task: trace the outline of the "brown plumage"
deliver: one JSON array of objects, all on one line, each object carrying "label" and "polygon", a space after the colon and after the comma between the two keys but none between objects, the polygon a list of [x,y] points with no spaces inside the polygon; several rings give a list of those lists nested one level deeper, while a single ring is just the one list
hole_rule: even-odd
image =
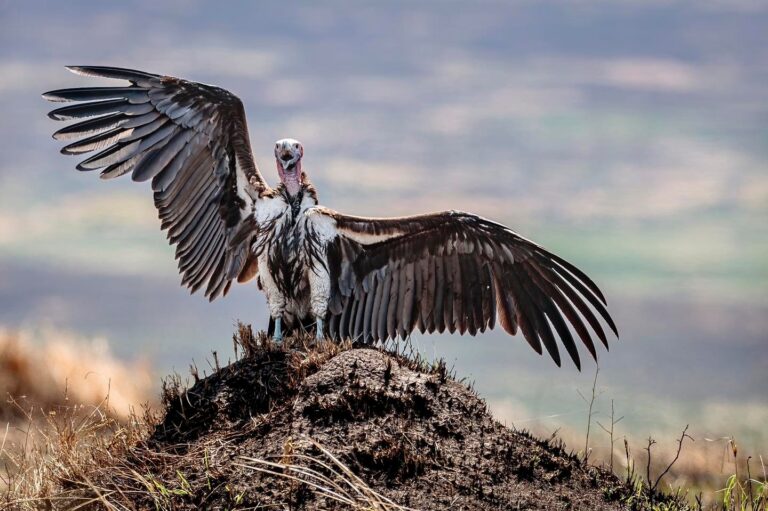
[{"label": "brown plumage", "polygon": [[379,219],[348,216],[319,206],[316,192],[302,169],[303,145],[294,139],[281,139],[274,147],[281,184],[271,189],[259,172],[252,155],[242,101],[224,89],[172,77],[113,67],[77,66],[69,69],[81,75],[127,80],[131,86],[64,89],[43,94],[47,100],[81,102],[51,111],[51,119],[80,121],[55,132],[55,139],[79,139],[62,148],[63,154],[97,153],[78,164],[78,170],[101,169],[101,177],[107,179],[130,173],[134,181],[151,181],[162,229],[167,230],[170,243],[175,245],[183,284],[193,291],[204,289],[209,300],[227,292],[232,281],[246,282],[255,278],[267,296],[272,326],[304,328],[318,322],[318,334],[369,342],[408,337],[413,330],[475,335],[499,325],[512,336],[520,331],[533,349],[542,354],[545,349],[559,366],[561,360],[557,339],[578,367],[581,362],[571,328],[594,358],[597,354],[590,329],[607,348],[607,339],[601,321],[617,332],[599,288],[578,268],[501,225],[468,213],[451,211],[410,217]]},{"label": "brown plumage", "polygon": [[[501,225],[468,213],[452,211],[405,218],[373,219],[347,216],[324,208],[323,213],[334,220],[339,234],[328,253],[332,288],[329,310],[329,334],[337,339],[349,337],[369,342],[405,336],[417,327],[420,332],[453,332],[475,334],[494,327],[497,320],[508,333],[515,335],[519,328],[530,345],[540,354],[544,348],[560,364],[556,335],[576,365],[581,365],[578,352],[568,322],[594,358],[596,351],[582,316],[604,345],[609,346],[599,317],[616,333],[617,329],[605,306],[605,298],[593,281],[573,265]],[[362,322],[355,316],[364,303]]]},{"label": "brown plumage", "polygon": [[[48,115],[55,120],[88,119],[68,126],[56,132],[54,138],[63,140],[87,136],[64,147],[61,153],[72,154],[99,151],[79,164],[77,168],[84,171],[101,169],[101,178],[110,179],[130,172],[134,181],[151,181],[162,229],[167,230],[170,243],[176,245],[176,254],[183,283],[193,291],[202,288],[210,300],[227,291],[233,277],[239,274],[246,261],[248,249],[247,237],[239,246],[232,246],[231,241],[239,226],[251,211],[253,200],[271,191],[256,167],[251,151],[243,106],[239,99],[224,89],[171,77],[125,69],[96,66],[70,66],[70,70],[77,74],[126,80],[132,84],[128,87],[97,87],[56,90],[43,94],[49,101],[86,101],[54,110]],[[237,193],[238,179],[247,194]]]}]

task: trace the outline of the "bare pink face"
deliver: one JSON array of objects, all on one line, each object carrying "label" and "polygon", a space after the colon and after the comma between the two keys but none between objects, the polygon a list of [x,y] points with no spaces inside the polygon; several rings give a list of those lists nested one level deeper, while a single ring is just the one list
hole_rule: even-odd
[{"label": "bare pink face", "polygon": [[301,162],[304,151],[302,145],[298,140],[288,138],[277,141],[275,147],[275,154],[278,173],[281,181],[285,186],[290,195],[296,195],[301,188],[302,174]]}]

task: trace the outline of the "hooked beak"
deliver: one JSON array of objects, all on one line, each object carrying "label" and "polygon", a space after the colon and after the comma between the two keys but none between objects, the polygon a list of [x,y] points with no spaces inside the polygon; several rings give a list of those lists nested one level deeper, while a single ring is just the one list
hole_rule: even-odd
[{"label": "hooked beak", "polygon": [[284,151],[279,155],[279,159],[284,170],[287,171],[291,171],[295,165],[299,158],[288,151]]}]

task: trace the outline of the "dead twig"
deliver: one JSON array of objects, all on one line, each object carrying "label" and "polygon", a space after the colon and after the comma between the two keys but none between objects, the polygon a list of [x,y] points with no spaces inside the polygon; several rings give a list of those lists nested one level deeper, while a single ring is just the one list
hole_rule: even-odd
[{"label": "dead twig", "polygon": [[596,364],[595,374],[591,391],[591,398],[588,400],[578,389],[577,392],[580,396],[588,405],[588,415],[584,453],[584,463],[588,462],[590,452],[589,449],[589,441],[591,426],[591,421],[594,414],[593,409],[595,401],[599,395],[596,391],[596,387],[599,371],[599,364]]},{"label": "dead twig", "polygon": [[613,473],[614,461],[614,446],[615,442],[614,437],[614,433],[615,425],[619,423],[625,416],[621,416],[619,419],[615,419],[614,401],[612,398],[611,403],[611,421],[610,430],[604,426],[597,420],[597,423],[605,432],[609,434],[610,438],[610,459],[609,464],[611,473]]},{"label": "dead twig", "polygon": [[650,446],[656,443],[649,438],[648,455],[648,478],[649,490],[651,494],[655,493],[659,484],[662,479],[677,462],[681,454],[683,442],[687,438],[692,441],[696,441],[687,433],[689,426],[687,424],[678,440],[678,447],[674,458],[667,466],[661,474],[656,478],[655,482],[651,485],[650,474],[650,466],[651,462],[650,453]]}]

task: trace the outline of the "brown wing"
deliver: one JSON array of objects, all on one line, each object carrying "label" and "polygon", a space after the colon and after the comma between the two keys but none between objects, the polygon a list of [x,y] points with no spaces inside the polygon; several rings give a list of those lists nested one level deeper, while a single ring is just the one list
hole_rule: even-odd
[{"label": "brown wing", "polygon": [[425,332],[445,331],[474,334],[493,328],[497,318],[507,332],[514,335],[519,328],[530,345],[540,354],[545,347],[556,363],[560,365],[557,336],[578,368],[580,363],[578,352],[568,322],[592,355],[596,357],[595,347],[584,320],[607,348],[607,341],[598,314],[618,336],[615,325],[607,311],[604,297],[593,281],[573,265],[501,225],[468,213],[445,212],[405,218],[377,219],[350,217],[324,209],[335,221],[337,235],[329,244],[328,263],[332,284],[329,324],[331,336],[371,341],[405,337],[415,329]]},{"label": "brown wing", "polygon": [[49,115],[54,120],[86,119],[59,130],[53,136],[59,140],[79,139],[61,149],[64,154],[82,154],[98,151],[76,166],[83,171],[101,169],[101,178],[109,179],[131,172],[134,181],[151,180],[162,229],[167,230],[170,243],[175,245],[182,281],[193,292],[205,286],[205,295],[212,300],[222,292],[226,293],[232,280],[244,267],[248,254],[248,237],[241,231],[254,228],[253,222],[247,221],[254,202],[270,189],[256,167],[251,150],[243,105],[239,99],[224,89],[171,77],[112,67],[77,66],[67,68],[77,74],[127,80],[131,86],[62,89],[45,93],[43,97],[51,101],[77,101],[81,103],[53,110]]}]

